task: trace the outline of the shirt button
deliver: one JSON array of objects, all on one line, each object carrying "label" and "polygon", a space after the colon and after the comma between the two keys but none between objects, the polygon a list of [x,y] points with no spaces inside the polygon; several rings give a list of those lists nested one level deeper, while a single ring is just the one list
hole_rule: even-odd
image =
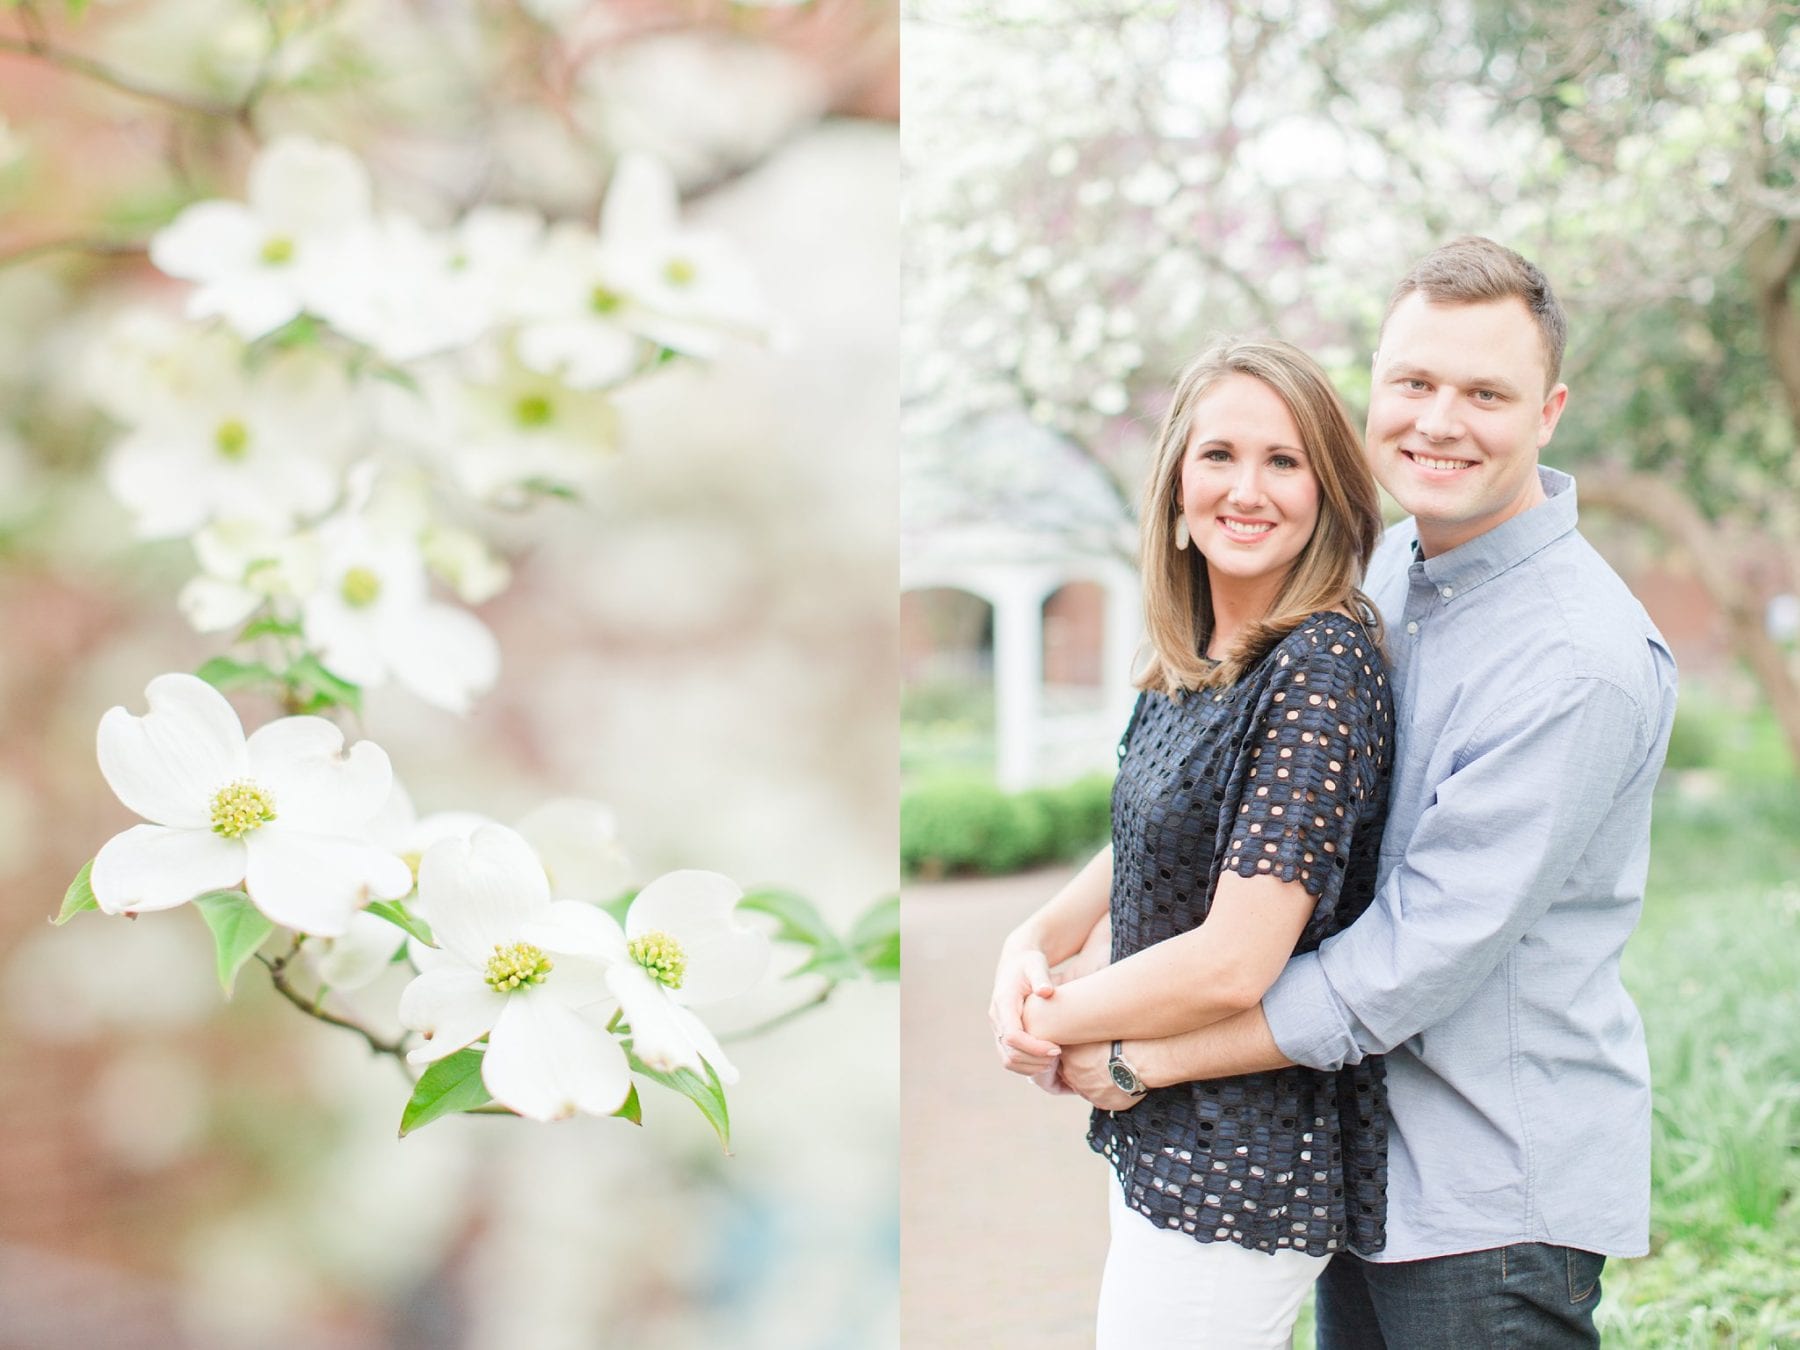
[{"label": "shirt button", "polygon": [[1446,585],[1441,588],[1441,595],[1446,599],[1451,598],[1454,594],[1454,587]]},{"label": "shirt button", "polygon": [[1408,622],[1406,630],[1409,635],[1418,633],[1419,626],[1417,622]]}]

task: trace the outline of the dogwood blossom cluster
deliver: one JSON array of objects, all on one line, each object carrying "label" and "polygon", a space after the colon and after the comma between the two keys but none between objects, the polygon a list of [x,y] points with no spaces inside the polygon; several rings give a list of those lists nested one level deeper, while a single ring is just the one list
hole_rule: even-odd
[{"label": "dogwood blossom cluster", "polygon": [[123,430],[107,453],[104,478],[142,538],[191,540],[199,572],[181,594],[181,611],[202,632],[247,628],[275,679],[305,656],[355,691],[394,682],[433,705],[461,713],[498,677],[499,655],[491,633],[469,610],[507,585],[507,566],[474,525],[484,508],[594,490],[618,444],[614,401],[621,389],[677,359],[715,357],[730,340],[760,335],[766,320],[751,277],[724,238],[682,222],[674,180],[656,161],[633,153],[618,161],[598,222],[550,221],[526,209],[482,205],[440,229],[381,204],[367,167],[347,149],[297,136],[272,141],[250,165],[245,200],[198,201],[149,241],[151,264],[189,287],[181,316],[145,310],[125,313],[90,353],[93,397]]},{"label": "dogwood blossom cluster", "polygon": [[419,1068],[475,1048],[485,1097],[534,1121],[619,1113],[634,1090],[631,1058],[644,1070],[733,1084],[739,1074],[695,1010],[749,991],[769,967],[769,939],[737,916],[740,888],[719,873],[680,870],[653,881],[632,898],[622,923],[599,904],[615,899],[624,870],[606,811],[592,804],[556,802],[511,828],[467,812],[417,819],[383,749],[366,739],[347,747],[336,724],[316,716],[279,717],[247,735],[226,697],[196,676],[170,672],[150,681],[144,715],[115,706],[99,722],[100,771],[121,802],[145,819],[104,844],[87,873],[93,905],[106,914],[133,916],[198,901],[243,908],[221,950],[249,925],[254,951],[281,929],[319,946],[319,977],[345,985],[366,984],[403,959],[417,972],[399,998],[396,1021],[420,1036],[406,1057]]},{"label": "dogwood blossom cluster", "polygon": [[[225,992],[253,957],[267,967],[278,992],[312,1015],[346,989],[374,993],[397,966],[411,974],[383,1029],[329,1013],[405,1066],[414,1084],[401,1132],[455,1111],[490,1110],[550,1121],[578,1113],[638,1117],[635,1077],[647,1076],[692,1097],[726,1138],[723,1089],[738,1073],[696,1010],[741,995],[764,976],[771,948],[737,885],[714,872],[674,871],[633,894],[610,814],[594,803],[552,801],[511,827],[469,811],[419,817],[380,745],[346,738],[334,715],[361,710],[362,690],[394,682],[442,710],[465,712],[499,675],[497,640],[472,610],[508,585],[508,565],[478,527],[485,509],[591,490],[617,442],[614,401],[621,389],[679,359],[708,358],[764,325],[754,286],[724,240],[683,223],[671,177],[643,156],[619,160],[598,222],[548,221],[530,210],[484,206],[437,227],[382,205],[365,164],[341,147],[292,136],[272,142],[251,164],[245,199],[199,201],[149,241],[151,264],[188,287],[180,315],[145,309],[122,314],[90,352],[93,397],[121,428],[105,455],[104,478],[143,539],[186,539],[197,564],[177,603],[197,631],[231,634],[232,653],[149,682],[144,712],[112,707],[97,728],[99,771],[139,822],[107,841],[69,889],[59,923],[89,909],[131,917],[193,904],[213,932]],[[273,694],[288,712],[247,733],[221,687]]]}]

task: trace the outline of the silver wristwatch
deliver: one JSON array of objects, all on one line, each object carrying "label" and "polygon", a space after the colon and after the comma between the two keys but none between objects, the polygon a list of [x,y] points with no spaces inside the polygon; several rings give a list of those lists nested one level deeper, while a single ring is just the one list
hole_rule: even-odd
[{"label": "silver wristwatch", "polygon": [[1111,1055],[1107,1066],[1112,1082],[1122,1091],[1135,1098],[1144,1095],[1148,1089],[1135,1070],[1121,1055],[1121,1041],[1113,1040],[1111,1048]]}]

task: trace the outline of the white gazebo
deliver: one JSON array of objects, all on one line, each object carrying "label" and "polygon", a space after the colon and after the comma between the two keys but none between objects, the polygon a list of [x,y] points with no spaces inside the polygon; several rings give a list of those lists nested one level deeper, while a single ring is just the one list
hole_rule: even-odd
[{"label": "white gazebo", "polygon": [[[901,591],[949,588],[974,595],[992,606],[997,783],[1009,790],[1065,779],[1110,764],[1135,696],[1128,677],[1143,634],[1138,576],[1129,562],[1136,528],[1104,470],[1069,442],[1015,412],[989,415],[924,447],[909,447],[902,482]],[[1044,604],[1061,587],[1079,581],[1095,583],[1104,595],[1101,696],[1096,707],[1077,714],[1047,712],[1044,697]]]}]

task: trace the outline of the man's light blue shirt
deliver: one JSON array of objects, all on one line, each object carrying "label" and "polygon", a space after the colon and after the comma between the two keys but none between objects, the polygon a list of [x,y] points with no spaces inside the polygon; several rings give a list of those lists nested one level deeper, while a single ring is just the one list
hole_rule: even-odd
[{"label": "man's light blue shirt", "polygon": [[1619,956],[1638,919],[1649,858],[1651,798],[1673,722],[1677,678],[1669,650],[1638,601],[1576,530],[1576,490],[1569,476],[1540,468],[1548,500],[1447,553],[1420,561],[1411,520],[1387,531],[1364,587],[1383,614],[1400,724],[1376,900],[1361,919],[1310,954],[1294,958],[1263,1001],[1274,1039],[1293,1061],[1325,1070],[1385,1051],[1391,1107],[1387,1245],[1373,1260],[1402,1261],[1539,1241],[1624,1257],[1647,1251],[1651,1097],[1641,1020],[1619,977]]}]

